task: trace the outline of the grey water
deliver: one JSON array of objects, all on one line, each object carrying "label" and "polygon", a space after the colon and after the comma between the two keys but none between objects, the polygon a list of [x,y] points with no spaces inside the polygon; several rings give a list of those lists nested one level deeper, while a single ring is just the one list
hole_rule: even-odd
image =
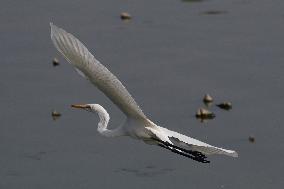
[{"label": "grey water", "polygon": [[[0,8],[1,33],[0,38],[1,65],[0,74],[0,189],[37,188],[41,189],[58,188],[64,189],[91,188],[241,188],[283,188],[284,146],[283,106],[284,100],[283,75],[284,65],[284,2],[280,0],[269,1],[261,0],[215,0],[193,1],[172,0],[142,1],[137,0],[125,1],[121,0],[51,1],[8,1],[2,0]],[[196,138],[214,145],[238,151],[240,157],[209,156],[210,164],[201,164],[158,147],[146,145],[142,142],[126,138],[111,139],[100,136],[95,129],[99,118],[86,112],[70,109],[70,103],[99,103],[107,109],[111,117],[110,127],[114,128],[123,121],[124,115],[103,94],[77,74],[55,49],[50,39],[50,21],[78,37],[100,61],[110,69],[125,85],[149,118],[160,125]],[[197,109],[203,107],[202,98],[205,93],[209,93],[215,99],[214,103],[229,101],[234,105],[231,111],[224,111],[213,105],[208,108],[216,114],[216,118],[205,122],[198,121],[194,116]],[[119,15],[125,11],[132,15],[131,21],[121,21]],[[63,115],[54,121],[50,116],[54,109]],[[52,67],[52,60],[55,56],[60,60],[60,66]],[[250,135],[256,138],[254,143],[249,142]]]}]

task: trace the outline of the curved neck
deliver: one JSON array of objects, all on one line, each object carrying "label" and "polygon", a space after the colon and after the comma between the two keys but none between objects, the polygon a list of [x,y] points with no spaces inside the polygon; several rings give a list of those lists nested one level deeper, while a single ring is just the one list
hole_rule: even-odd
[{"label": "curved neck", "polygon": [[100,120],[98,124],[98,128],[97,129],[100,134],[107,137],[113,137],[122,136],[123,134],[121,127],[115,128],[117,129],[111,130],[107,129],[108,124],[110,119],[110,117],[106,110],[102,107],[100,105],[100,108],[95,110],[98,115]]}]

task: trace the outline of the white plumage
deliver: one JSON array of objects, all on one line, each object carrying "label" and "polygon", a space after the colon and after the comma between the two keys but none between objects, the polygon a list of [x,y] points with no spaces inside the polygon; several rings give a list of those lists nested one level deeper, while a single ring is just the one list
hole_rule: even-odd
[{"label": "white plumage", "polygon": [[113,130],[106,129],[109,121],[109,115],[103,107],[97,104],[71,105],[75,108],[81,108],[98,114],[100,119],[98,126],[98,130],[102,135],[110,137],[121,136],[129,136],[136,139],[140,139],[149,144],[155,144],[179,154],[204,163],[208,163],[210,161],[205,160],[205,155],[216,154],[222,154],[237,157],[238,155],[235,151],[219,148],[181,134],[156,125],[147,118],[130,94],[120,81],[104,66],[100,63],[76,37],[51,23],[51,38],[56,48],[65,58],[68,62],[72,64],[79,73],[90,81],[104,93],[113,103],[117,105],[120,109],[127,117],[125,123]]}]

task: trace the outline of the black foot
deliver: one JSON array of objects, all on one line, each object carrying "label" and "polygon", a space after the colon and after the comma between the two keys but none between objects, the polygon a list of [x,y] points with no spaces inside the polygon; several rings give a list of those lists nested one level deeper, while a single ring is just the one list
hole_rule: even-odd
[{"label": "black foot", "polygon": [[205,159],[208,158],[203,154],[200,152],[188,150],[178,147],[168,143],[162,141],[159,145],[158,143],[159,146],[169,150],[173,152],[174,153],[181,155],[196,161],[203,163],[210,163],[210,161]]}]

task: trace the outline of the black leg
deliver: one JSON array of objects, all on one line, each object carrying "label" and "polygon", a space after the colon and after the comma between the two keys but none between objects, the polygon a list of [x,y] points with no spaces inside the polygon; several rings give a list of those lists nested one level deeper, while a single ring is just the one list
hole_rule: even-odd
[{"label": "black leg", "polygon": [[[186,153],[183,152],[185,151],[178,151],[181,149],[175,148],[177,146],[171,145],[172,146],[167,145],[168,143],[163,142],[162,144],[160,143],[158,144],[159,146],[169,150],[173,152],[174,153],[181,155],[196,161],[203,163],[210,163],[210,161],[206,160],[206,155],[205,157],[202,153],[203,156],[196,156],[191,153],[184,152]],[[183,150],[188,151],[188,150],[183,149]],[[196,151],[191,151],[194,152]]]},{"label": "black leg", "polygon": [[174,145],[167,142],[165,142],[161,140],[156,138],[153,138],[151,139],[155,140],[160,143],[164,144],[165,146],[169,146],[184,152],[190,154],[194,156],[200,157],[205,159],[207,158],[203,153],[196,151],[185,149]]},{"label": "black leg", "polygon": [[203,153],[196,151],[185,149],[171,144],[163,141],[159,141],[161,142],[165,145],[169,146],[184,152],[192,155],[198,157],[206,159],[207,158]]}]

